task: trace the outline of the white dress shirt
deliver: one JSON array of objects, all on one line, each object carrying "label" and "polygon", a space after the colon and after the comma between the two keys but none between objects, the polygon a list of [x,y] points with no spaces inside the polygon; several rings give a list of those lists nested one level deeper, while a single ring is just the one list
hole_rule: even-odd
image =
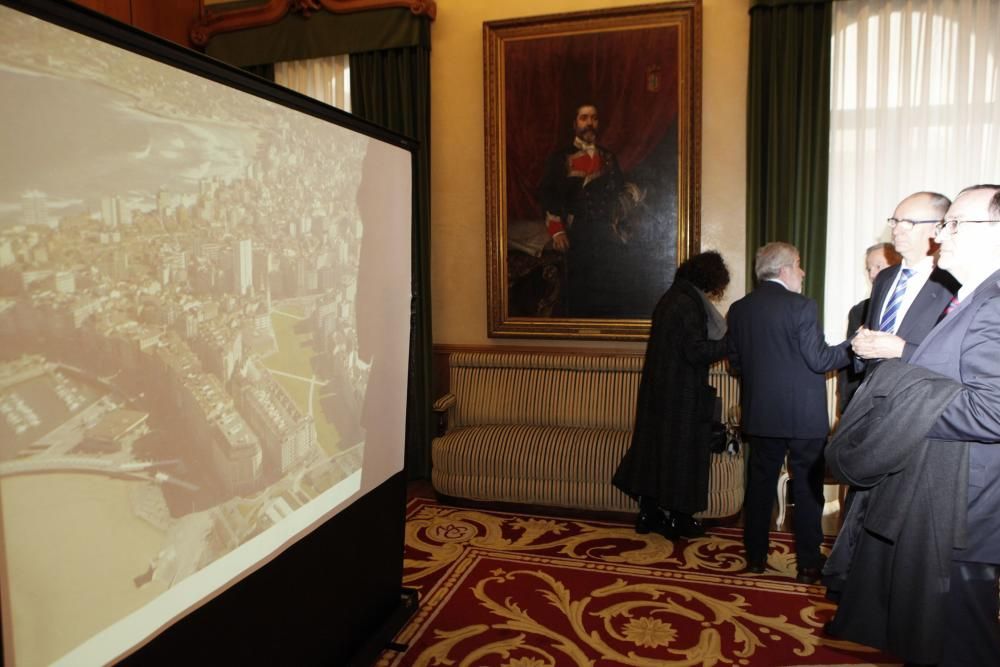
[{"label": "white dress shirt", "polygon": [[927,282],[934,268],[934,257],[926,256],[920,262],[910,267],[904,258],[902,265],[888,291],[882,305],[877,322],[881,322],[886,307],[890,302],[896,287],[902,275],[902,267],[913,271],[905,287],[905,291],[900,304],[891,333],[896,334],[906,314],[913,303],[917,295]]}]

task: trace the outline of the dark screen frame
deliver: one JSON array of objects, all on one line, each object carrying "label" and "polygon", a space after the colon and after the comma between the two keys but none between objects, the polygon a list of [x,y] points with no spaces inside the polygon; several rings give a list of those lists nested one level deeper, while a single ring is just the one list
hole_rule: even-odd
[{"label": "dark screen frame", "polygon": [[[413,595],[402,587],[406,500],[406,473],[403,469],[285,547],[257,569],[233,581],[213,597],[172,622],[154,636],[140,641],[130,654],[118,657],[122,664],[148,665],[185,664],[364,664],[377,648],[372,639],[391,638],[394,628],[413,612]],[[56,0],[0,0],[0,4],[119,48],[407,150],[411,153],[411,192],[415,186],[419,142],[237,68],[72,3]],[[0,648],[11,641],[5,623]],[[9,608],[4,589],[0,613]]]}]

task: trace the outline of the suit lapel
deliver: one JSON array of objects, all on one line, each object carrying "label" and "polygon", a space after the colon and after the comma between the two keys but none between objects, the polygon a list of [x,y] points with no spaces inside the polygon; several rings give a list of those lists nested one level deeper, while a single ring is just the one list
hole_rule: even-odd
[{"label": "suit lapel", "polygon": [[890,269],[888,268],[882,272],[891,271],[891,278],[883,282],[877,282],[873,288],[869,310],[868,319],[870,323],[869,329],[878,330],[880,322],[882,310],[890,288],[894,283],[898,274],[901,269],[901,264],[897,264]]},{"label": "suit lapel", "polygon": [[925,322],[927,328],[922,330],[927,331],[939,321],[944,310],[950,300],[951,296],[943,286],[935,280],[936,273],[932,273],[914,299],[906,313],[896,333],[905,340],[912,329],[921,328],[921,324]]},{"label": "suit lapel", "polygon": [[959,326],[964,326],[963,321],[973,315],[977,303],[990,296],[1000,293],[1000,282],[998,282],[1000,271],[997,271],[975,289],[972,294],[961,301],[955,309],[935,326],[931,330],[914,354],[913,359],[919,358],[920,350],[933,344],[934,339],[953,328]]}]

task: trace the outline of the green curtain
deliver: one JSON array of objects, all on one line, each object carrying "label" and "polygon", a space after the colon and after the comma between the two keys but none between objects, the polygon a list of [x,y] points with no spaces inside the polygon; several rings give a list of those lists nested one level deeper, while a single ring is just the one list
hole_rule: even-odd
[{"label": "green curtain", "polygon": [[806,274],[804,293],[818,301],[822,317],[826,248],[830,101],[830,65],[832,8],[830,0],[759,0],[750,10],[751,20],[747,130],[747,286],[753,282],[753,261],[757,248],[770,241],[789,241],[799,249]]},{"label": "green curtain", "polygon": [[352,112],[360,117],[417,140],[420,144],[416,155],[413,197],[411,334],[410,363],[406,426],[406,468],[410,480],[429,476],[431,466],[430,453],[433,423],[431,418],[432,338],[430,299],[430,79],[429,47],[411,47],[350,54]]}]

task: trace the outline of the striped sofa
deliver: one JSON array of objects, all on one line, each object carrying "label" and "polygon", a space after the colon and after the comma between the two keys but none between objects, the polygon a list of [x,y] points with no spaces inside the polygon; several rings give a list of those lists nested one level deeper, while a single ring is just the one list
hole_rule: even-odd
[{"label": "striped sofa", "polygon": [[[640,355],[592,355],[510,352],[455,352],[449,356],[450,392],[436,401],[434,409],[448,416],[445,435],[434,439],[432,446],[432,484],[438,493],[457,498],[554,506],[600,511],[635,512],[637,503],[613,486],[610,480],[629,444],[643,360]],[[709,505],[702,517],[713,518],[736,514],[742,506],[745,474],[744,456],[713,455]],[[733,381],[720,365],[713,369],[712,381],[722,392],[726,410],[738,402]]]}]

